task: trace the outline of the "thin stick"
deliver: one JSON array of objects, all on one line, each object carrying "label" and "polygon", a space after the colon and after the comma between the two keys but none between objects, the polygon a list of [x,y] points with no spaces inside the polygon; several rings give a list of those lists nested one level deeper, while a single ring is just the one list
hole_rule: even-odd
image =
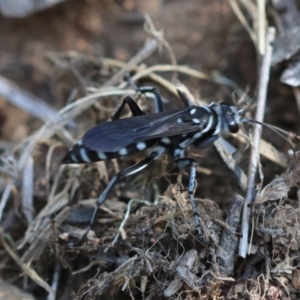
[{"label": "thin stick", "polygon": [[299,112],[300,110],[300,88],[298,87],[293,87],[293,91],[296,101],[298,108]]},{"label": "thin stick", "polygon": [[[247,186],[247,176],[236,161],[232,155],[235,153],[231,153],[228,149],[228,143],[231,147],[232,145],[227,142],[227,141],[222,138],[220,138],[214,142],[214,146],[218,152],[222,159],[226,164],[234,173],[236,177],[241,188],[245,191]],[[234,147],[235,151],[237,150]]]},{"label": "thin stick", "polygon": [[234,12],[239,20],[242,24],[248,33],[254,44],[254,45],[258,44],[256,43],[257,39],[256,36],[253,30],[248,23],[247,19],[246,19],[237,3],[237,1],[233,0],[228,0],[231,7]]},{"label": "thin stick", "polygon": [[54,300],[55,298],[54,292],[47,282],[42,279],[35,271],[35,270],[31,268],[28,264],[25,264],[22,260],[7,242],[5,237],[9,238],[9,235],[5,234],[2,229],[1,227],[0,230],[0,241],[2,245],[6,251],[11,257],[17,265],[21,268],[24,273],[32,279],[35,283],[39,285],[43,288],[49,293],[48,296],[48,300]]},{"label": "thin stick", "polygon": [[258,24],[257,33],[257,47],[260,54],[263,55],[265,54],[266,47],[265,43],[266,37],[265,38],[266,30],[266,17],[265,4],[266,6],[265,0],[257,0],[257,10],[258,12],[257,16],[258,20],[257,19]]},{"label": "thin stick", "polygon": [[9,181],[10,182],[7,182],[6,186],[2,195],[0,202],[0,222],[2,219],[3,213],[7,203],[13,187],[13,182]]},{"label": "thin stick", "polygon": [[21,88],[17,85],[6,78],[0,75],[0,94],[6,101],[15,106],[25,111],[31,115],[38,118],[44,122],[52,119],[56,115],[57,111],[53,107],[46,103],[41,99],[33,95]]},{"label": "thin stick", "polygon": [[228,215],[226,219],[226,223],[229,228],[224,228],[219,242],[219,247],[217,253],[217,257],[218,265],[221,274],[226,276],[233,275],[235,259],[238,242],[238,238],[236,234],[237,229],[240,223],[240,219],[244,201],[243,197],[237,194],[235,194],[232,202],[230,206]]},{"label": "thin stick", "polygon": [[[127,207],[127,209],[123,219],[119,227],[118,232],[113,240],[111,244],[111,246],[115,246],[114,245],[117,241],[125,225],[127,220],[128,220],[131,209],[131,205],[135,202],[142,203],[147,205],[151,205],[150,201],[142,200],[131,199],[128,204]],[[109,250],[108,246],[104,251],[104,253],[108,251]]]},{"label": "thin stick", "polygon": [[23,213],[29,225],[31,223],[34,217],[34,206],[33,202],[34,194],[34,161],[32,157],[33,156],[29,156],[24,166],[22,180],[22,203]]},{"label": "thin stick", "polygon": [[[248,187],[245,201],[243,210],[242,229],[242,237],[240,242],[239,255],[244,258],[246,257],[248,248],[249,223],[251,211],[251,206],[253,202],[254,195],[255,181],[255,177],[259,160],[259,146],[262,128],[258,125],[254,125],[253,143],[251,153],[250,163],[248,171]],[[266,52],[263,58],[262,63],[259,82],[258,99],[256,115],[256,120],[263,122],[268,84],[270,71],[272,54],[273,50],[272,43],[275,38],[275,28],[269,27],[267,34],[266,41]]]},{"label": "thin stick", "polygon": [[[54,299],[56,298],[56,294],[58,289],[59,281],[61,273],[61,264],[58,262],[56,262],[53,276],[51,288],[52,288],[54,295]],[[52,295],[53,294],[49,293],[47,300],[50,300],[52,296]]]}]

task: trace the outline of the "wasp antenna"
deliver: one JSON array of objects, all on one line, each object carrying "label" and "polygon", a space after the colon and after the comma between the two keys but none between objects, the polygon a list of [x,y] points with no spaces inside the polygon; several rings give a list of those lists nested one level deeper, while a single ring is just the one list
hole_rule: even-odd
[{"label": "wasp antenna", "polygon": [[260,122],[256,120],[250,119],[242,119],[242,122],[246,122],[258,124],[262,126],[263,127],[267,128],[272,131],[276,133],[282,138],[289,143],[289,145],[293,148],[291,149],[293,152],[295,157],[296,153],[296,150],[294,145],[289,138],[290,138],[290,133],[284,130],[273,125],[268,124],[266,123]]}]

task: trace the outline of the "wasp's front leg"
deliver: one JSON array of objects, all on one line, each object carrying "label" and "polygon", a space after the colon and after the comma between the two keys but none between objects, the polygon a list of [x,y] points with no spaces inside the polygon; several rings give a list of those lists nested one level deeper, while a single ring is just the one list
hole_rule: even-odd
[{"label": "wasp's front leg", "polygon": [[193,214],[195,219],[196,227],[200,241],[205,245],[209,245],[209,241],[205,233],[206,230],[204,225],[201,220],[200,213],[199,215],[198,209],[195,202],[194,195],[195,190],[196,186],[196,167],[198,164],[194,159],[186,158],[177,158],[179,159],[175,159],[175,162],[180,169],[182,170],[189,167],[190,169],[188,190],[190,202],[192,207]]}]

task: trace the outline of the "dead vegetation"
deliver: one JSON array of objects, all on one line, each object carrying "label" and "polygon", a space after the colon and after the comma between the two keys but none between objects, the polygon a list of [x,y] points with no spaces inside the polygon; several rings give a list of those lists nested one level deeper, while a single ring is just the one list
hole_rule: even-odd
[{"label": "dead vegetation", "polygon": [[[5,295],[22,293],[14,287],[25,289],[39,299],[293,299],[299,299],[300,278],[299,165],[299,153],[285,154],[290,145],[278,135],[269,133],[260,138],[259,125],[252,131],[247,125],[231,140],[247,158],[250,167],[248,173],[236,165],[220,143],[215,145],[216,152],[199,153],[191,148],[190,154],[199,161],[196,200],[204,227],[211,241],[209,246],[202,245],[196,234],[196,228],[186,189],[187,172],[181,177],[167,155],[142,172],[118,183],[100,210],[95,226],[82,246],[69,247],[68,243],[81,237],[92,215],[96,199],[108,183],[111,176],[123,168],[140,160],[142,153],[122,159],[83,165],[60,165],[63,155],[82,133],[96,123],[107,121],[122,97],[126,96],[139,97],[125,78],[125,73],[130,72],[132,80],[141,85],[145,83],[160,87],[166,107],[173,109],[182,105],[178,98],[176,87],[177,80],[184,82],[191,92],[191,97],[196,104],[204,104],[194,83],[208,81],[215,91],[214,97],[235,99],[237,107],[256,109],[256,117],[262,121],[267,95],[277,93],[268,82],[271,67],[285,70],[281,78],[282,82],[291,85],[296,102],[299,108],[298,66],[299,38],[298,10],[294,1],[272,1],[265,6],[263,1],[242,1],[228,0],[229,4],[255,46],[259,68],[256,92],[252,93],[242,89],[231,79],[216,73],[205,73],[177,63],[171,44],[166,41],[164,33],[156,28],[148,16],[144,22],[147,39],[141,49],[126,62],[95,55],[86,55],[74,51],[66,53],[48,52],[47,57],[53,71],[56,93],[64,104],[58,111],[34,97],[4,78],[0,78],[1,96],[43,122],[26,127],[25,137],[18,143],[13,142],[1,143],[1,199],[0,204],[1,278],[15,286],[3,284]],[[144,111],[151,113],[154,105],[149,97],[140,97],[138,101]],[[220,156],[230,168],[240,173],[238,181],[221,167]],[[151,63],[151,58],[157,54],[164,50],[167,62]],[[25,123],[27,119],[20,116],[20,122]],[[25,134],[20,128],[19,136]],[[276,148],[271,143],[282,146]]]}]

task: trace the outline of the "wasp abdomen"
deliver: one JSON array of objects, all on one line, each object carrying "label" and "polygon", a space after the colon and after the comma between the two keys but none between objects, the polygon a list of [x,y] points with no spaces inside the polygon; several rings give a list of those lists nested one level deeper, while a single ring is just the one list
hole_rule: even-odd
[{"label": "wasp abdomen", "polygon": [[76,164],[94,162],[112,159],[142,151],[154,145],[159,139],[150,140],[138,142],[127,146],[122,148],[117,151],[111,152],[106,152],[99,150],[97,151],[85,146],[82,140],[79,140],[73,147],[69,149],[68,153],[65,156],[62,161],[63,164],[69,164],[74,163]]}]

